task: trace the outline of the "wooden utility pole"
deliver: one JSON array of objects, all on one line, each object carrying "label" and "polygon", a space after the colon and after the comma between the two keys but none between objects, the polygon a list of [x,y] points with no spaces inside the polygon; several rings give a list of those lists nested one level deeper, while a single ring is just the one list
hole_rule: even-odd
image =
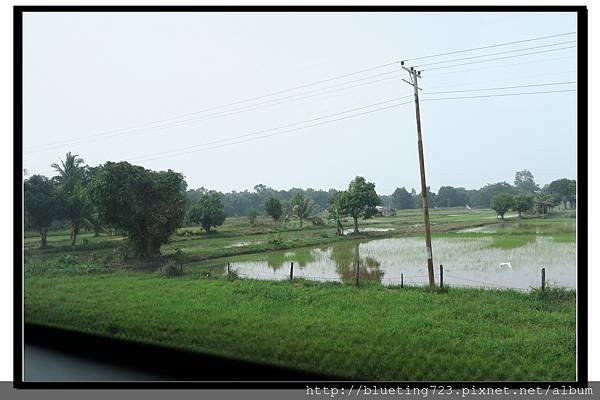
[{"label": "wooden utility pole", "polygon": [[412,67],[408,68],[404,67],[404,62],[401,62],[402,66],[409,74],[410,78],[410,82],[403,80],[414,88],[414,95],[415,103],[419,158],[420,170],[421,192],[422,204],[424,221],[427,258],[427,264],[429,281],[429,285],[432,289],[435,285],[431,238],[430,225],[427,192],[428,192],[427,188],[425,172],[424,156],[422,138],[420,114],[420,109],[418,91],[421,90],[418,86],[417,78],[418,80],[420,77],[420,73]]}]

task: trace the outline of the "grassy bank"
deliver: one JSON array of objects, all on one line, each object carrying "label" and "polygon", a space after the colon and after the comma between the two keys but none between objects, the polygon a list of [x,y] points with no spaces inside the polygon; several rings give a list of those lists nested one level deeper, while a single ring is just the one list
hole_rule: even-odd
[{"label": "grassy bank", "polygon": [[191,275],[168,279],[151,273],[116,272],[116,273],[55,276],[27,274],[25,281],[25,321],[211,353],[241,359],[264,362],[344,377],[392,380],[575,380],[575,301],[573,293],[559,291],[545,294],[452,288],[446,293],[431,293],[421,288],[399,288],[369,285],[357,289],[349,285],[300,281],[273,282],[248,280],[204,279]]}]

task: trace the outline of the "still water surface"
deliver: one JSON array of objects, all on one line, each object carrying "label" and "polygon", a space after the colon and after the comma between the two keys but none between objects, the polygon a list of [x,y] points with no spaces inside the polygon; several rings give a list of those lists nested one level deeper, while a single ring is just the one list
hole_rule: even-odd
[{"label": "still water surface", "polygon": [[[231,260],[231,268],[244,277],[274,280],[289,279],[290,263],[294,262],[294,277],[325,281],[348,281],[354,279],[357,262],[360,270],[359,279],[379,282],[385,284],[399,284],[403,274],[404,284],[422,285],[427,283],[427,273],[424,242],[422,238],[411,237],[407,238],[390,238],[366,241],[360,240],[336,243],[324,246],[266,253]],[[433,238],[433,249],[436,283],[439,278],[439,264],[444,265],[444,282],[451,286],[512,288],[526,290],[540,285],[542,267],[546,267],[546,279],[548,283],[569,288],[576,288],[576,243],[554,242],[551,237],[539,236],[532,242],[516,248],[506,249],[490,247],[492,237],[478,238]],[[226,262],[214,266],[224,273]]]}]

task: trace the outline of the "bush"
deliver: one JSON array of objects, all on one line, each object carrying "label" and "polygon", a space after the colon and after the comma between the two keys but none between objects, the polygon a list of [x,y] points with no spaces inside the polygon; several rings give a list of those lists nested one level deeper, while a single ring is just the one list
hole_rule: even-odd
[{"label": "bush", "polygon": [[324,226],[325,224],[324,220],[320,217],[317,216],[313,217],[310,220],[314,226]]},{"label": "bush", "polygon": [[184,275],[183,266],[172,259],[168,259],[164,264],[158,271],[160,275],[167,277],[175,277]]},{"label": "bush", "polygon": [[230,269],[229,273],[226,275],[226,279],[230,281],[232,281],[240,279],[240,276],[238,272],[234,270]]},{"label": "bush", "polygon": [[275,247],[279,247],[283,246],[284,242],[280,237],[276,237],[268,240],[268,243],[275,246]]},{"label": "bush", "polygon": [[544,291],[539,288],[533,288],[530,294],[533,299],[539,301],[544,301],[550,303],[555,303],[555,304],[567,302],[573,300],[576,296],[576,292],[570,289],[556,286],[547,286]]},{"label": "bush", "polygon": [[78,258],[72,255],[68,254],[60,257],[58,259],[55,264],[70,265],[74,265],[78,264]]}]

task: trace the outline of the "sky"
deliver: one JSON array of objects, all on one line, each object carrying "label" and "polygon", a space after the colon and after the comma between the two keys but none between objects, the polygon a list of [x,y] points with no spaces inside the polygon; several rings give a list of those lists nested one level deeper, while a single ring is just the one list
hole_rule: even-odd
[{"label": "sky", "polygon": [[[402,80],[409,77],[396,61],[402,60],[423,70],[420,82],[421,116],[427,183],[435,192],[442,186],[478,188],[488,183],[514,180],[515,171],[529,169],[541,185],[561,177],[576,177],[576,92],[438,100],[442,98],[574,89],[576,78],[576,34],[411,61],[418,57],[577,31],[575,13],[99,13],[52,13],[24,14],[23,97],[24,168],[31,174],[54,175],[51,165],[71,150],[91,165],[123,160],[155,170],[171,169],[183,173],[190,188],[204,187],[225,192],[251,190],[259,183],[281,190],[293,187],[342,190],[358,174],[375,183],[378,194],[390,194],[397,187],[420,188],[413,88]],[[545,86],[436,94],[441,92],[521,86]]]}]

